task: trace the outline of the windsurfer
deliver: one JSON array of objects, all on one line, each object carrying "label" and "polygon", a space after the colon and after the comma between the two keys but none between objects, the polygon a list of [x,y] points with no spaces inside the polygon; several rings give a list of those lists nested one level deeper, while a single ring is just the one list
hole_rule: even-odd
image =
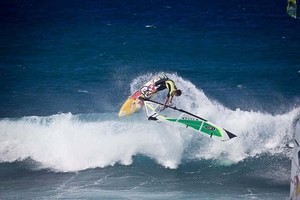
[{"label": "windsurfer", "polygon": [[168,102],[169,102],[169,105],[172,106],[172,101],[174,96],[181,96],[182,93],[181,90],[177,89],[176,85],[175,85],[174,81],[168,78],[166,79],[161,79],[155,83],[156,89],[155,93],[156,92],[166,89],[168,89],[168,93],[164,102],[163,107],[161,110],[163,110],[165,109]]}]

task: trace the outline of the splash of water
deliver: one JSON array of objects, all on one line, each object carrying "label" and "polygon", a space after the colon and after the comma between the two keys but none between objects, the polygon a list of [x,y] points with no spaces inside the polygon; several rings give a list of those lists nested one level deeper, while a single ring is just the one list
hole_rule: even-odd
[{"label": "splash of water", "polygon": [[[97,118],[92,120],[83,120],[89,118],[89,115],[72,115],[71,113],[61,114],[45,117],[25,117],[18,119],[0,119],[0,162],[12,162],[29,158],[39,163],[41,168],[49,168],[59,171],[76,171],[91,168],[111,166],[117,163],[125,165],[131,165],[133,156],[140,154],[150,157],[165,167],[176,168],[187,155],[197,159],[212,159],[227,160],[233,163],[238,162],[250,156],[254,156],[263,153],[276,153],[282,151],[282,146],[291,135],[291,126],[294,116],[299,113],[300,108],[296,108],[286,114],[274,115],[258,112],[237,110],[230,110],[216,101],[207,98],[204,92],[197,88],[190,82],[174,74],[168,74],[176,83],[178,88],[185,88],[182,96],[174,99],[174,104],[178,107],[192,112],[235,133],[238,137],[232,140],[225,142],[204,137],[190,130],[147,121],[142,112],[136,114],[129,119],[120,119],[116,115],[108,118],[106,113],[97,114]],[[136,78],[131,85],[131,91],[135,90],[153,75],[151,74]],[[164,92],[154,97],[160,100],[164,100]]]}]

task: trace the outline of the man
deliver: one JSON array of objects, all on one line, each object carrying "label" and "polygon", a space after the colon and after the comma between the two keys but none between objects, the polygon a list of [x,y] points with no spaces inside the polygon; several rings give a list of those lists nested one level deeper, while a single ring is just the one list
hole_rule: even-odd
[{"label": "man", "polygon": [[161,111],[163,111],[165,109],[168,102],[169,101],[171,107],[172,105],[172,101],[174,96],[180,96],[182,92],[180,91],[182,90],[177,89],[176,85],[175,85],[174,81],[168,78],[166,79],[162,79],[156,82],[155,85],[157,87],[155,92],[162,91],[160,90],[168,89],[168,93],[162,108]]}]

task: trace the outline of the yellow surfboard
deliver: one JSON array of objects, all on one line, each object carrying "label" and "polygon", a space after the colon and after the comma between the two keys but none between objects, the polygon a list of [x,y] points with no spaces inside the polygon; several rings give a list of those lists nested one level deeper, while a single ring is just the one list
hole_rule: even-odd
[{"label": "yellow surfboard", "polygon": [[143,107],[143,101],[142,101],[138,98],[143,94],[139,91],[136,91],[135,93],[128,98],[122,106],[119,112],[118,116],[121,117],[127,116],[131,115],[136,112],[141,108]]},{"label": "yellow surfboard", "polygon": [[[156,82],[161,79],[167,79],[167,77],[165,74],[161,74],[160,76],[154,78],[142,86],[140,90],[138,90],[131,95],[125,102],[122,106],[119,112],[118,116],[121,117],[129,116],[138,111],[142,108],[144,104],[142,100],[139,99],[140,95],[141,96],[144,98],[150,99],[154,96],[154,92],[153,94],[150,94],[151,93],[156,91],[156,89],[155,82]],[[147,96],[148,92],[149,94],[151,95]]]}]

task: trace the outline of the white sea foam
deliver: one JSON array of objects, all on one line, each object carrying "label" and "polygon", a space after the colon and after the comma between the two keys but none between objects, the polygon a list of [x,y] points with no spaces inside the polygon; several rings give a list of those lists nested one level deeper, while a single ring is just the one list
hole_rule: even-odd
[{"label": "white sea foam", "polygon": [[154,158],[160,163],[167,167],[174,168],[179,164],[183,150],[182,140],[175,131],[170,130],[171,127],[161,127],[157,129],[157,125],[151,124],[145,126],[145,121],[137,122],[120,121],[117,117],[113,120],[86,122],[79,121],[77,117],[70,114],[61,114],[48,117],[27,117],[17,120],[11,120],[5,119],[0,121],[0,162],[12,162],[18,160],[23,160],[29,157],[34,160],[40,163],[42,167],[54,169],[60,171],[75,171],[89,168],[102,167],[113,165],[117,163],[128,165],[132,163],[132,157],[137,154],[142,154]]},{"label": "white sea foam", "polygon": [[[216,101],[209,99],[202,90],[198,89],[190,82],[174,74],[168,74],[177,84],[178,88],[184,89],[182,96],[174,99],[176,106],[194,113],[235,133],[238,137],[226,142],[222,142],[217,139],[205,137],[190,130],[171,126],[146,120],[143,113],[138,113],[130,119],[119,118],[115,116],[108,118],[103,114],[99,114],[98,118],[92,121],[82,120],[85,116],[72,115],[71,113],[61,114],[45,117],[25,117],[18,119],[0,119],[0,162],[12,162],[29,158],[38,162],[42,168],[49,168],[59,171],[76,171],[90,168],[111,166],[117,163],[131,165],[133,156],[140,154],[147,156],[153,159],[164,167],[177,168],[188,151],[192,152],[188,155],[198,159],[216,159],[233,162],[238,162],[250,156],[254,156],[263,153],[273,153],[280,152],[284,144],[291,134],[291,126],[293,118],[299,113],[300,109],[296,108],[288,113],[277,115],[258,112],[228,109]],[[146,80],[152,77],[152,73],[132,81],[131,90],[135,90]],[[164,100],[164,92],[154,98],[158,100]],[[191,147],[190,143],[197,144]]]}]

